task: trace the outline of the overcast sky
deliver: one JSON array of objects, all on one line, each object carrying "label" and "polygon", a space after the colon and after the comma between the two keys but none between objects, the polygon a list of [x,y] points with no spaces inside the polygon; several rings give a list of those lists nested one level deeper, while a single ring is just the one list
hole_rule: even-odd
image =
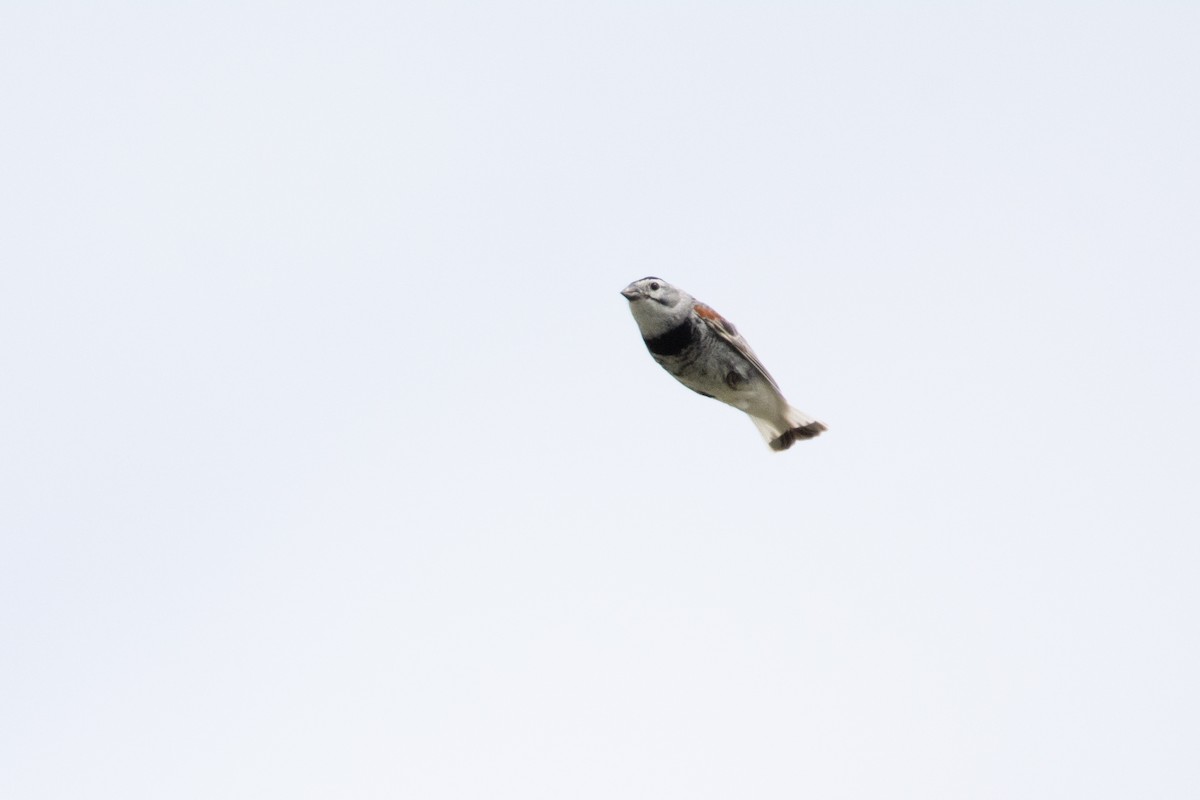
[{"label": "overcast sky", "polygon": [[[756,798],[1194,798],[1200,795],[1200,6],[1192,3],[30,3],[9,0],[0,7],[0,789],[5,798],[382,798]],[[682,388],[649,359],[619,289],[651,273],[685,288],[736,323],[796,406],[828,424],[828,434],[775,454],[742,414]]]}]

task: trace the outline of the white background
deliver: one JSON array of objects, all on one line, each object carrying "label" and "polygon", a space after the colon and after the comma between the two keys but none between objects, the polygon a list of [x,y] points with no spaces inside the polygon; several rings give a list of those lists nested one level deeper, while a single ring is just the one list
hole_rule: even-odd
[{"label": "white background", "polygon": [[[1189,3],[9,3],[0,6],[0,787],[4,798],[1193,798],[1199,796],[1200,350],[1200,7]],[[797,406],[830,425],[827,435],[774,455],[742,414],[683,389],[649,359],[618,290],[648,273],[674,281],[735,321]]]}]

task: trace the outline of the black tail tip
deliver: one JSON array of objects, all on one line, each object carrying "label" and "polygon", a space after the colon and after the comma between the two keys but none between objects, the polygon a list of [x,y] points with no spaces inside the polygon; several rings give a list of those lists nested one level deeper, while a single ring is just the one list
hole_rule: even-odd
[{"label": "black tail tip", "polygon": [[773,451],[781,451],[789,449],[796,441],[812,439],[828,428],[823,424],[815,421],[806,425],[790,429],[771,441],[769,445]]}]

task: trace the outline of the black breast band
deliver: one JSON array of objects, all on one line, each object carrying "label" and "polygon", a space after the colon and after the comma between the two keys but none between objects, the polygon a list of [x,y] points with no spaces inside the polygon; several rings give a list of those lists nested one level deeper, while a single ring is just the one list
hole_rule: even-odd
[{"label": "black breast band", "polygon": [[673,356],[678,355],[698,340],[698,334],[691,319],[686,319],[684,322],[656,337],[643,339],[650,353],[661,356]]}]

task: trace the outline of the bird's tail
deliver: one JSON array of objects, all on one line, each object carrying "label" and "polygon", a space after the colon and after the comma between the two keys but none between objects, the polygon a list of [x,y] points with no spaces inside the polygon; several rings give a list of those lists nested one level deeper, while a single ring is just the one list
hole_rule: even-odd
[{"label": "bird's tail", "polygon": [[781,418],[772,421],[751,415],[752,420],[772,450],[777,451],[786,450],[797,441],[811,439],[828,429],[824,424],[787,405]]}]

